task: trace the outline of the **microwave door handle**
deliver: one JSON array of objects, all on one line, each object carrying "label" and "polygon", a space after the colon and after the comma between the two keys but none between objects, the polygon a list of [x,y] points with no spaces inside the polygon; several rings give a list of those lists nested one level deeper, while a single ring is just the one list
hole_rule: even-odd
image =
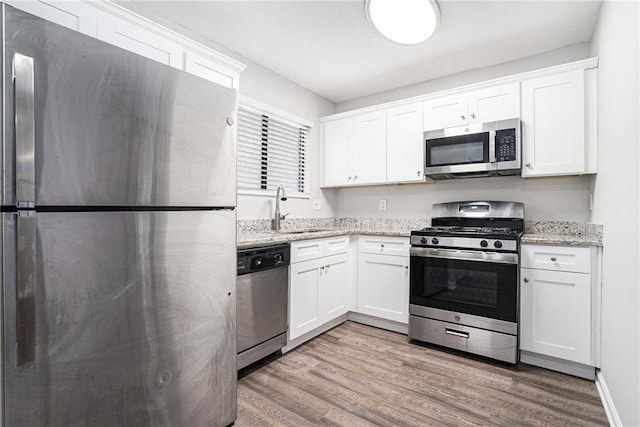
[{"label": "microwave door handle", "polygon": [[496,146],[495,142],[496,136],[496,132],[497,131],[493,130],[489,132],[489,162],[492,163],[496,163],[497,159],[496,158]]}]

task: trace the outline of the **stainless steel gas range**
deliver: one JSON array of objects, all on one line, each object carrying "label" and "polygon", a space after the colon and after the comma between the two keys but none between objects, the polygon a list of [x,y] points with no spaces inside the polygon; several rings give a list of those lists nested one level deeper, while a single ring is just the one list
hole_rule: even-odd
[{"label": "stainless steel gas range", "polygon": [[520,202],[472,201],[434,204],[432,214],[432,226],[411,233],[410,276],[409,338],[480,355],[510,363],[516,363],[518,359],[519,240],[524,228],[524,206]]}]

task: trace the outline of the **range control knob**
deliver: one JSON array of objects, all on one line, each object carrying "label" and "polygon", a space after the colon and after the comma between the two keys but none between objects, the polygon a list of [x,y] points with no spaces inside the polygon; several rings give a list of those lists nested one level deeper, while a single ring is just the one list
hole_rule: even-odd
[{"label": "range control knob", "polygon": [[431,240],[432,245],[433,244],[437,244],[439,243],[439,239],[437,237],[433,237]]},{"label": "range control knob", "polygon": [[497,248],[501,248],[503,245],[501,241],[498,240],[494,242],[494,247]]},{"label": "range control knob", "polygon": [[256,257],[254,260],[254,262],[255,266],[260,267],[262,265],[263,261],[261,257]]},{"label": "range control knob", "polygon": [[482,240],[480,243],[480,246],[484,248],[486,248],[488,246],[488,242],[486,240]]},{"label": "range control knob", "polygon": [[426,237],[422,237],[420,240],[420,243],[425,244],[429,241],[427,239]]},{"label": "range control knob", "polygon": [[274,255],[274,260],[275,264],[279,264],[283,262],[282,256],[283,255],[279,253]]}]

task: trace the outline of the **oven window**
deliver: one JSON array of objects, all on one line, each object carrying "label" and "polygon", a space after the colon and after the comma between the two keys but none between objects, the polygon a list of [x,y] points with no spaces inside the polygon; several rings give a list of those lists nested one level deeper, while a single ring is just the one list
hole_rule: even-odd
[{"label": "oven window", "polygon": [[490,271],[476,271],[462,268],[448,267],[434,267],[430,269],[428,279],[425,283],[423,297],[458,304],[468,304],[496,309],[498,302],[498,273]]},{"label": "oven window", "polygon": [[516,322],[517,316],[517,298],[518,280],[517,265],[475,261],[470,261],[412,256],[411,261],[410,286],[410,302],[413,304],[507,321]]},{"label": "oven window", "polygon": [[427,167],[478,163],[488,163],[488,132],[454,137],[449,137],[426,140],[427,154]]}]

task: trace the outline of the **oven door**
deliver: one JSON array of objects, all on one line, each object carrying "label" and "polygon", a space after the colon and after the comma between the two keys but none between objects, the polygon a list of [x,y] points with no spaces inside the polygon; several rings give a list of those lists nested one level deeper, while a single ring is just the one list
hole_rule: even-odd
[{"label": "oven door", "polygon": [[412,247],[410,261],[410,305],[432,308],[510,322],[517,323],[518,291],[518,255],[513,253],[502,253],[448,249],[422,248]]},{"label": "oven door", "polygon": [[490,145],[494,142],[494,138],[490,138],[490,132],[484,132],[454,136],[449,136],[430,138],[435,133],[425,132],[426,156],[426,166],[425,173],[429,175],[459,173],[484,172],[496,170],[494,154],[494,149]]}]

